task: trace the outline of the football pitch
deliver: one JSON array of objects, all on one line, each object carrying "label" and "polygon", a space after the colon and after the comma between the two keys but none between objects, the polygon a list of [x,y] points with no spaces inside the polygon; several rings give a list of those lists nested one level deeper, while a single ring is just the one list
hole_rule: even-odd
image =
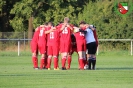
[{"label": "football pitch", "polygon": [[[25,55],[17,56],[11,56],[13,55],[5,56],[0,56],[0,88],[133,88],[133,56],[127,55],[101,55],[97,56],[97,61],[96,70],[83,70],[85,71],[78,70],[78,66],[77,55],[75,54],[74,53],[70,71],[68,70],[62,70],[54,71],[53,69],[53,65],[51,66],[52,68],[50,71],[46,70],[34,70],[32,66],[31,60],[31,56],[29,55],[23,56]],[[59,62],[60,67],[61,67],[61,63]]]}]

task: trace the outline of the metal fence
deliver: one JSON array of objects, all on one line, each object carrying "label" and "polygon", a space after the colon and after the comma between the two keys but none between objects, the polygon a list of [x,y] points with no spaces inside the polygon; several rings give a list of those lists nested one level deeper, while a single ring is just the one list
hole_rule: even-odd
[{"label": "metal fence", "polygon": [[[22,51],[28,50],[28,51],[30,50],[30,46],[29,41],[30,43],[31,39],[28,39],[28,33],[26,32],[21,33],[19,32],[0,32],[0,52],[9,51],[13,51],[17,52],[18,57]],[[106,49],[105,51],[110,48],[106,47],[109,45],[106,44],[104,43],[111,42],[118,43],[119,46],[122,42],[124,42],[128,44],[124,46],[125,47],[127,48],[130,53],[130,55],[133,55],[133,47],[132,49],[133,45],[133,39],[99,39],[99,46],[97,50],[97,55],[99,55],[99,52],[103,51],[103,48],[100,47],[105,47]],[[121,49],[119,51],[122,50],[122,49],[124,47],[122,46],[120,47]],[[113,45],[111,48],[114,47]],[[123,49],[124,50],[125,48]]]}]

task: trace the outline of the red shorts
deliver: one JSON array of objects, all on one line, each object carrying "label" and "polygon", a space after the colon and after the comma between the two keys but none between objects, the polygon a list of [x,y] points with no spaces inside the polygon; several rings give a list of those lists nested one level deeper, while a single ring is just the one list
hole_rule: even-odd
[{"label": "red shorts", "polygon": [[30,46],[32,54],[33,53],[37,52],[38,50],[37,43],[35,43],[31,41]]},{"label": "red shorts", "polygon": [[41,44],[43,45],[38,45],[38,47],[40,54],[45,54],[46,52],[46,44]]},{"label": "red shorts", "polygon": [[53,45],[55,46],[48,46],[47,53],[48,55],[57,56],[59,55],[59,46],[57,45]]},{"label": "red shorts", "polygon": [[69,53],[70,51],[71,46],[70,48],[71,45],[70,42],[62,42],[64,41],[60,42],[60,51],[61,53],[65,52]]},{"label": "red shorts", "polygon": [[86,41],[84,40],[81,40],[77,41],[77,51],[86,51]]}]

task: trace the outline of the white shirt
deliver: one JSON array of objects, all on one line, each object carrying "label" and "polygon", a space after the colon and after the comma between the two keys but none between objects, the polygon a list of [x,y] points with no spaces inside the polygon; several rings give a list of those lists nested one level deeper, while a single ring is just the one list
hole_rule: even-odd
[{"label": "white shirt", "polygon": [[94,37],[93,31],[89,28],[86,29],[87,32],[85,37],[86,39],[86,44],[93,42],[97,42],[96,41]]}]

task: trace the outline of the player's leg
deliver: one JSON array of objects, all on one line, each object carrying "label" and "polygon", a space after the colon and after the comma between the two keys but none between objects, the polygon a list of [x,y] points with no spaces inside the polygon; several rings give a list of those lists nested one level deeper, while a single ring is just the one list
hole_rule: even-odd
[{"label": "player's leg", "polygon": [[52,46],[48,46],[48,52],[47,50],[48,54],[47,65],[49,71],[51,69],[51,65],[53,52]]},{"label": "player's leg", "polygon": [[96,55],[97,46],[95,42],[94,41],[93,46],[92,59],[92,69],[95,70],[96,61],[96,57],[95,53]]},{"label": "player's leg", "polygon": [[68,64],[67,69],[70,69],[72,58],[71,54],[69,54],[67,60]]},{"label": "player's leg", "polygon": [[48,55],[47,54],[48,46],[46,46],[46,50],[44,60],[44,67],[42,68],[47,69],[47,61]]},{"label": "player's leg", "polygon": [[84,41],[82,45],[82,51],[84,52],[82,52],[84,64],[84,67],[87,63],[86,52],[86,41]]},{"label": "player's leg", "polygon": [[65,67],[67,58],[69,51],[70,53],[70,43],[66,42],[62,42],[64,43],[60,43],[62,44],[61,47],[61,51],[62,61],[61,59],[62,63],[62,70],[66,70],[66,65]]},{"label": "player's leg", "polygon": [[92,55],[92,69],[95,70],[96,60],[96,56],[94,55]]},{"label": "player's leg", "polygon": [[82,53],[83,55],[82,51],[78,51],[79,59],[80,70],[83,70],[84,68],[83,56]]},{"label": "player's leg", "polygon": [[62,54],[61,52],[62,60],[62,70],[66,70],[66,64],[67,56],[67,52],[63,52]]},{"label": "player's leg", "polygon": [[67,62],[68,64],[67,69],[70,69],[72,59],[72,55],[74,51],[72,45],[71,46],[70,51],[68,55]]},{"label": "player's leg", "polygon": [[83,41],[79,41],[81,42],[77,42],[77,47],[79,59],[79,65],[81,70],[85,69],[84,68],[84,61],[83,57],[84,59],[83,54]]},{"label": "player's leg", "polygon": [[88,66],[87,61],[86,52],[85,51],[81,52],[83,53],[83,58],[84,66],[88,67],[86,66]]},{"label": "player's leg", "polygon": [[53,50],[53,54],[54,62],[54,70],[59,70],[58,60],[59,50],[59,46],[57,45],[53,46],[52,45]]},{"label": "player's leg", "polygon": [[32,53],[32,60],[34,68],[35,69],[39,68],[38,67],[38,61],[36,53]]},{"label": "player's leg", "polygon": [[47,60],[48,56],[46,51],[44,59],[44,69],[47,69]]},{"label": "player's leg", "polygon": [[40,69],[43,69],[44,65],[44,62],[46,50],[46,45],[42,45],[44,46],[39,46],[40,54],[41,54],[40,65]]},{"label": "player's leg", "polygon": [[31,46],[32,56],[32,60],[34,69],[38,69],[38,62],[37,53],[38,55],[37,45],[36,45],[31,42]]},{"label": "player's leg", "polygon": [[91,69],[92,59],[92,54],[91,56],[92,52],[93,48],[92,49],[92,44],[90,43],[88,44],[87,45],[87,51],[88,49],[87,53],[88,51],[87,57],[88,55],[88,63],[89,69]]},{"label": "player's leg", "polygon": [[49,71],[51,68],[52,56],[53,55],[48,55],[47,66]]},{"label": "player's leg", "polygon": [[46,54],[41,54],[40,65],[40,69],[43,69],[44,65],[44,61],[45,57],[44,59],[45,55]]}]

